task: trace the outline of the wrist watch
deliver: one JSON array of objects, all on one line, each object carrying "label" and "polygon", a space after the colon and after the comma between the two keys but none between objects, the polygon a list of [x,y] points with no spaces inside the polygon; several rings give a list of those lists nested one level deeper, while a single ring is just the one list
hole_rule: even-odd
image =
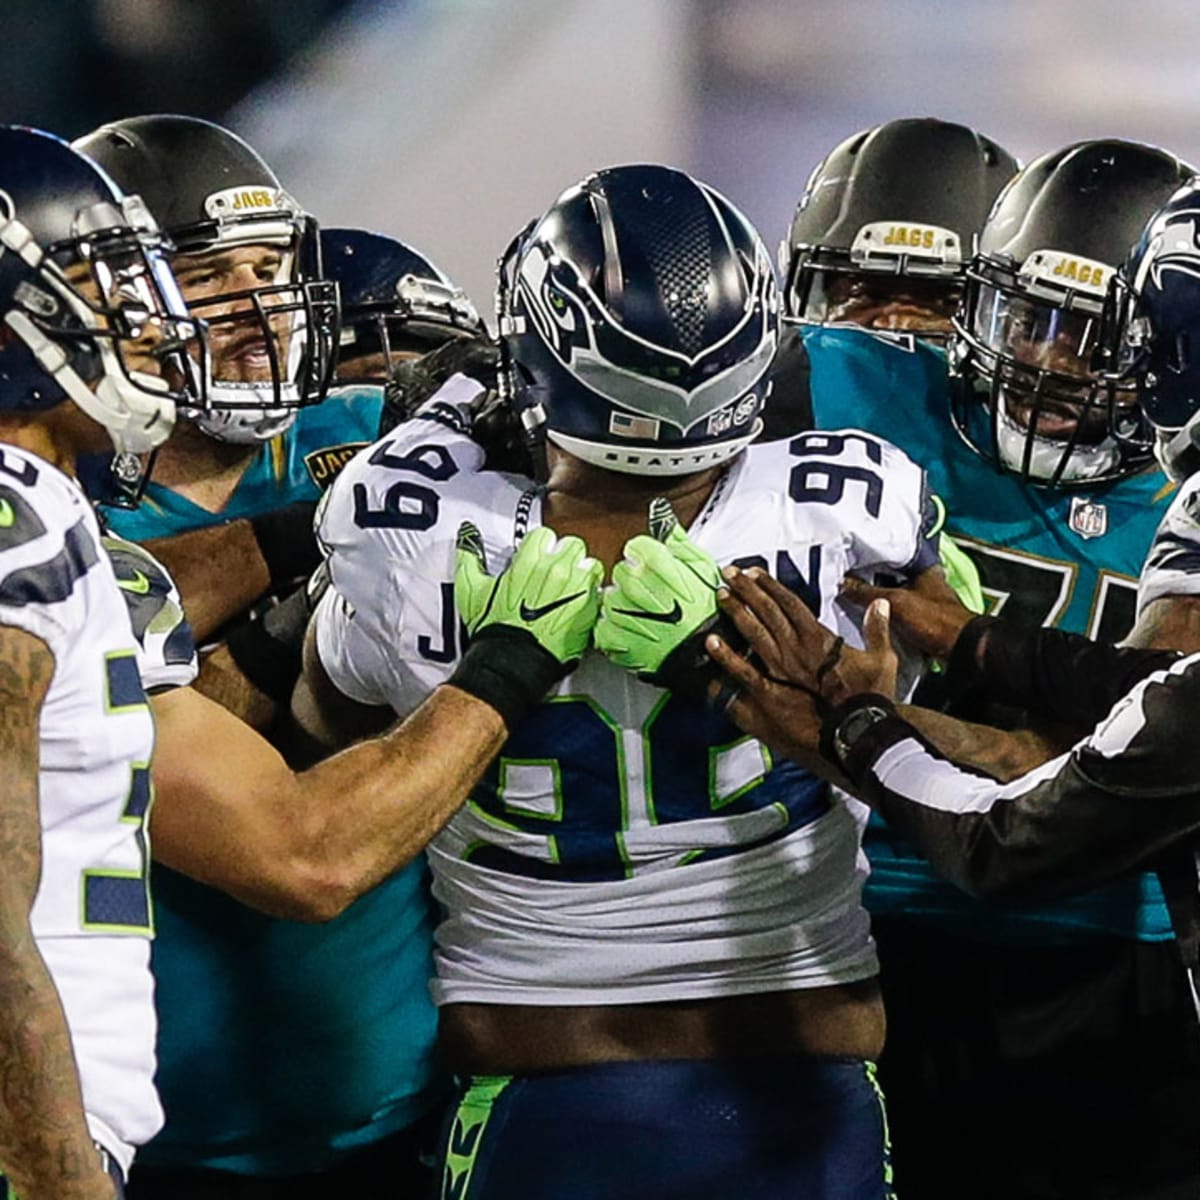
[{"label": "wrist watch", "polygon": [[840,764],[845,767],[847,759],[857,741],[871,728],[878,723],[894,715],[894,710],[877,703],[868,702],[856,707],[843,718],[833,731],[832,742],[834,751]]}]

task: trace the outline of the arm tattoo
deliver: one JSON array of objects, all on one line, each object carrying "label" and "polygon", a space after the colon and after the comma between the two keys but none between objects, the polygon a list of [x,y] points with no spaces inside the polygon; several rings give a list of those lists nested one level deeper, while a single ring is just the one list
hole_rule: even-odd
[{"label": "arm tattoo", "polygon": [[0,769],[6,784],[0,792],[0,860],[6,865],[0,883],[0,1161],[15,1190],[25,1198],[103,1196],[98,1160],[84,1118],[80,1086],[70,1038],[59,997],[29,927],[30,913],[41,875],[41,834],[38,802],[39,716],[54,670],[54,656],[42,640],[16,628],[0,626]]},{"label": "arm tattoo", "polygon": [[900,714],[951,761],[981,771],[1002,782],[1006,782],[1022,775],[1066,749],[1045,735],[1034,730],[1008,731],[962,721],[935,711],[900,705]]}]

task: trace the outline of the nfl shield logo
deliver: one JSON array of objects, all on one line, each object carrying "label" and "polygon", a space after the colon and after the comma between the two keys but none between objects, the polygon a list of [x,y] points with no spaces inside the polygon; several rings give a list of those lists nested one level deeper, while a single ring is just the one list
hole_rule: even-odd
[{"label": "nfl shield logo", "polygon": [[1102,536],[1107,532],[1107,510],[1105,505],[1097,503],[1078,497],[1072,497],[1069,522],[1070,529],[1082,538],[1087,539]]}]

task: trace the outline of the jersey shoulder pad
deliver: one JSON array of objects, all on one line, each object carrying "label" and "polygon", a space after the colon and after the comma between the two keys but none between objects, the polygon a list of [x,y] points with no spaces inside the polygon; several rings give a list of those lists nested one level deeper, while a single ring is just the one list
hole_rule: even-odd
[{"label": "jersey shoulder pad", "polygon": [[85,574],[99,559],[95,520],[80,489],[54,467],[11,446],[0,447],[0,607],[21,608],[33,605],[54,605],[67,599]]},{"label": "jersey shoulder pad", "polygon": [[102,544],[111,561],[118,586],[128,609],[132,629],[138,648],[138,662],[144,688],[148,691],[188,685],[199,673],[192,631],[186,619],[178,591],[168,572],[144,547],[109,534],[102,537]]},{"label": "jersey shoulder pad", "polygon": [[481,383],[462,374],[455,374],[416,409],[410,421],[437,424],[462,437],[470,439],[472,427],[480,408],[487,396],[487,388]]}]

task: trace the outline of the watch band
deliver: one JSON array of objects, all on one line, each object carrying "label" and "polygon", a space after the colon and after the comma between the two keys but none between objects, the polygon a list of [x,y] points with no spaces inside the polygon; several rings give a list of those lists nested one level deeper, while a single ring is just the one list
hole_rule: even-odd
[{"label": "watch band", "polygon": [[822,753],[844,769],[855,745],[866,732],[880,722],[895,715],[895,709],[891,700],[881,695],[868,693],[853,697],[829,714],[823,728],[821,742]]}]

